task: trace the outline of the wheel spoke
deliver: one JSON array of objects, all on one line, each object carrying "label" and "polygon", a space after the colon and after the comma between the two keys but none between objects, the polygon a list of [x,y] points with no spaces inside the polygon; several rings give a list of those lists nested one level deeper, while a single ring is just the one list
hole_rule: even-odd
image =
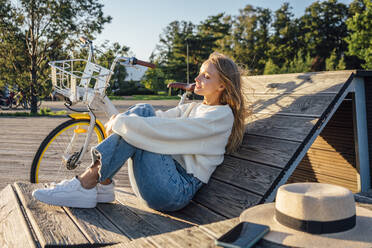
[{"label": "wheel spoke", "polygon": [[[38,172],[38,182],[53,182],[60,181],[64,179],[68,179],[83,172],[91,163],[90,158],[86,153],[89,153],[92,147],[98,144],[100,133],[96,127],[94,130],[85,153],[80,161],[81,163],[76,168],[69,170],[62,161],[62,157],[70,143],[73,135],[76,135],[74,142],[71,147],[71,154],[78,154],[83,146],[88,132],[74,133],[75,128],[81,128],[88,129],[89,125],[89,120],[87,121],[76,121],[68,126],[62,128],[63,132],[59,132],[52,138],[53,140],[46,144],[48,147],[45,151],[40,161]],[[32,167],[36,171],[36,165]]]}]

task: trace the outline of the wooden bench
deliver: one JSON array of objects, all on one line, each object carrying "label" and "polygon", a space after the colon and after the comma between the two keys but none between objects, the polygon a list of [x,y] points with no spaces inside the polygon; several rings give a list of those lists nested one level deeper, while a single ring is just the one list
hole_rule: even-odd
[{"label": "wooden bench", "polygon": [[[247,121],[247,128],[241,148],[234,154],[225,156],[223,164],[218,167],[207,185],[203,186],[189,205],[180,211],[169,213],[163,213],[150,209],[142,204],[135,196],[130,187],[119,187],[116,191],[117,202],[110,204],[99,204],[95,209],[79,209],[51,206],[35,201],[31,195],[32,190],[45,186],[40,184],[17,183],[7,186],[0,194],[0,246],[19,247],[42,247],[83,246],[92,247],[99,246],[126,247],[213,247],[213,240],[239,222],[239,215],[245,209],[261,203],[273,201],[278,187],[286,182],[344,99],[350,92],[361,93],[357,85],[364,82],[358,72],[348,71],[336,72],[308,73],[263,76],[254,76],[245,78],[245,83],[250,89],[245,93],[253,108],[253,114]],[[366,154],[362,147],[357,151],[359,183],[362,191],[370,190],[369,161],[366,165]],[[272,247],[278,246],[262,241],[260,245]],[[363,125],[361,120],[355,126]],[[360,136],[358,142],[364,142]],[[363,111],[356,105],[357,110]]]}]

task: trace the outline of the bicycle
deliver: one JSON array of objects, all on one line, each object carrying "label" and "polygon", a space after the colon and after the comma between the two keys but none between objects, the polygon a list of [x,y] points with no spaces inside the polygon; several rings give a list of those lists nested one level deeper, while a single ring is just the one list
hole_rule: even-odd
[{"label": "bicycle", "polygon": [[[119,113],[116,108],[105,93],[116,64],[119,63],[125,66],[133,66],[137,65],[154,68],[154,64],[136,59],[132,57],[117,56],[112,62],[110,70],[92,62],[94,54],[93,42],[85,38],[80,38],[81,41],[89,50],[87,59],[75,59],[55,61],[50,62],[52,82],[55,94],[65,97],[65,106],[69,109],[78,113],[69,114],[70,119],[64,122],[51,131],[47,137],[43,140],[34,157],[31,168],[30,179],[31,183],[50,182],[54,182],[69,178],[81,173],[91,164],[91,159],[89,155],[90,148],[98,144],[106,138],[106,134],[104,126],[96,117],[95,112],[100,110],[104,112],[108,118],[115,114]],[[87,106],[87,111],[81,112],[71,107],[80,101]],[[178,104],[182,104],[186,97],[186,91]],[[182,84],[175,84],[175,88],[182,88]]]}]

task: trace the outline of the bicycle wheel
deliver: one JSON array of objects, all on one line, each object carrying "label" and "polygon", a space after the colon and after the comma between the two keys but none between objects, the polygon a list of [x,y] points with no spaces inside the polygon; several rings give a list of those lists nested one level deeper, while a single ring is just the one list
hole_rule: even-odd
[{"label": "bicycle wheel", "polygon": [[29,105],[27,100],[25,99],[23,99],[21,103],[21,107],[22,105],[23,109],[28,110],[29,109]]},{"label": "bicycle wheel", "polygon": [[[90,152],[91,148],[101,142],[104,138],[104,131],[96,124],[86,151],[82,158],[81,162],[78,166],[70,162],[77,156],[81,150],[85,141],[89,125],[89,120],[81,120],[71,119],[57,126],[42,142],[35,156],[31,167],[30,180],[32,183],[51,182],[58,182],[64,179],[69,179],[83,172],[91,163],[91,157]],[[66,158],[69,158],[70,163],[66,163]]]}]

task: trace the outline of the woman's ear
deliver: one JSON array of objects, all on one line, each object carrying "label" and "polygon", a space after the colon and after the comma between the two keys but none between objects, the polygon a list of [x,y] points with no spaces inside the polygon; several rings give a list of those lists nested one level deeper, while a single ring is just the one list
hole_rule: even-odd
[{"label": "woman's ear", "polygon": [[218,91],[222,91],[221,92],[226,89],[225,85],[222,83],[221,82],[218,88]]}]

